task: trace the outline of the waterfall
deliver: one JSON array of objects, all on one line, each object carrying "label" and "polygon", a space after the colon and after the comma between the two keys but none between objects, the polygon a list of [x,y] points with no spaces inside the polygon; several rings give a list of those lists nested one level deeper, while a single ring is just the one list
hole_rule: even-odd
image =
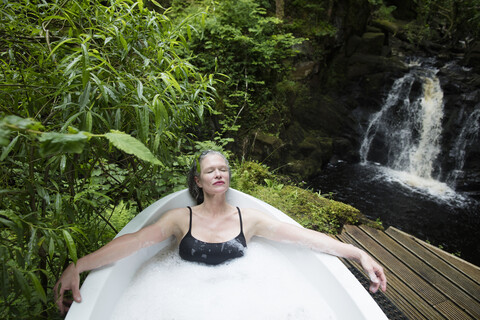
[{"label": "waterfall", "polygon": [[[442,131],[441,123],[443,116],[443,94],[439,81],[434,72],[420,72],[416,69],[395,81],[381,110],[371,116],[360,150],[360,156],[364,164],[368,159],[368,155],[374,139],[381,137],[387,156],[385,165],[395,170],[405,171],[423,178],[431,178],[434,167],[434,162],[440,152],[440,139]],[[412,89],[414,82],[422,81],[422,93],[416,97]]]},{"label": "waterfall", "polygon": [[414,145],[410,146],[410,150],[405,150],[411,154],[409,160],[409,171],[415,175],[425,178],[430,178],[433,171],[433,164],[435,160],[440,152],[440,138],[442,131],[442,126],[441,122],[443,117],[443,92],[441,88],[437,77],[428,77],[424,79],[423,90],[423,96],[419,102],[421,108],[418,120],[422,123],[413,124],[419,127],[420,135],[418,145]]},{"label": "waterfall", "polygon": [[[437,70],[415,66],[406,74],[394,82],[380,111],[373,114],[370,119],[361,145],[360,152],[361,162],[365,164],[372,160],[381,164],[384,174],[408,187],[421,190],[436,195],[450,193],[454,193],[447,185],[434,179],[433,175],[439,169],[434,166],[441,151],[440,139],[442,134],[442,120],[444,116],[443,92],[438,77],[436,76]],[[376,149],[377,159],[369,159],[372,149]]]},{"label": "waterfall", "polygon": [[[391,89],[381,110],[371,116],[370,121],[360,148],[360,157],[362,163],[366,163],[368,154],[374,137],[376,136],[377,132],[385,133],[388,132],[392,135],[393,131],[388,129],[394,126],[394,123],[389,123],[388,120],[391,109],[401,101],[407,111],[410,104],[408,97],[415,78],[411,73],[410,73],[395,81]],[[401,135],[399,137],[400,143],[406,139],[402,139],[403,134],[398,130],[394,130]],[[403,137],[409,140],[408,137]]]},{"label": "waterfall", "polygon": [[455,142],[453,147],[450,152],[450,156],[454,159],[455,164],[454,169],[448,174],[447,181],[450,185],[455,185],[456,180],[463,174],[462,170],[464,166],[466,157],[466,151],[468,147],[477,141],[479,135],[480,127],[480,104],[477,104],[474,111],[469,115],[464,123],[460,132]]}]

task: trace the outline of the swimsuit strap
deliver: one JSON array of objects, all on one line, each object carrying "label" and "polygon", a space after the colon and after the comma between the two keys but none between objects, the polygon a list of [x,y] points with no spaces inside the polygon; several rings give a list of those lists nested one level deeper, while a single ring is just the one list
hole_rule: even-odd
[{"label": "swimsuit strap", "polygon": [[187,207],[189,210],[190,214],[189,229],[188,233],[190,233],[192,228],[192,210],[190,206],[187,206]]},{"label": "swimsuit strap", "polygon": [[243,233],[243,224],[242,219],[241,212],[239,207],[237,207],[237,208],[239,215],[240,223],[241,231],[240,233],[244,234]]}]

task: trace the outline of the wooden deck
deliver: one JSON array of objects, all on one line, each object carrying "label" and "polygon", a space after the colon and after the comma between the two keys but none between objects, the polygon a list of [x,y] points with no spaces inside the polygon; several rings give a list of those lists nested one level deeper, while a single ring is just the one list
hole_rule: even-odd
[{"label": "wooden deck", "polygon": [[[407,318],[412,320],[423,319],[429,320],[438,319],[480,319],[480,268],[443,251],[393,227],[388,228],[385,232],[367,227],[346,226],[338,239],[346,243],[350,243],[360,247],[371,254],[384,267],[388,282],[388,287],[385,295]],[[358,265],[349,261],[343,261],[350,267],[361,269]]]}]

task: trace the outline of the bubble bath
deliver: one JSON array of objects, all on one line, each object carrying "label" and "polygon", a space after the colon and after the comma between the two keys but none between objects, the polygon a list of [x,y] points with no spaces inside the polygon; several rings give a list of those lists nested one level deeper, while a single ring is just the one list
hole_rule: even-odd
[{"label": "bubble bath", "polygon": [[319,290],[309,283],[308,279],[298,271],[279,249],[263,240],[255,239],[250,244],[244,257],[216,266],[211,266],[183,261],[178,254],[178,247],[165,249],[142,266],[137,272],[131,283],[118,301],[111,317],[112,320],[132,319],[183,320],[249,319],[254,320],[302,320],[335,319],[334,313],[325,301]]}]

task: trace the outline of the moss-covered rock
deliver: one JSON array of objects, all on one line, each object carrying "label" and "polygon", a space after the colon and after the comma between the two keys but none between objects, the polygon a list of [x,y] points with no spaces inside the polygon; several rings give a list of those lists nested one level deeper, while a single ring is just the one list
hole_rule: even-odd
[{"label": "moss-covered rock", "polygon": [[344,224],[357,224],[365,218],[358,209],[343,203],[323,197],[316,193],[294,186],[285,186],[278,190],[259,185],[251,194],[256,197],[272,205],[288,215],[303,226],[310,229],[331,234],[337,234],[342,228]]},{"label": "moss-covered rock", "polygon": [[395,34],[401,30],[404,23],[400,22],[397,21],[397,22],[389,20],[376,19],[371,22],[373,26],[375,26],[386,32],[390,33]]},{"label": "moss-covered rock", "polygon": [[268,167],[257,162],[252,162],[246,161],[234,167],[234,173],[231,186],[270,204],[291,217],[303,226],[307,228],[327,233],[334,234],[339,233],[344,224],[367,224],[378,228],[380,225],[365,218],[359,210],[349,205],[334,200],[314,192],[294,185],[280,176],[271,173]]},{"label": "moss-covered rock", "polygon": [[265,184],[265,179],[271,179],[272,175],[270,172],[268,167],[259,163],[255,161],[246,161],[240,164],[235,165],[232,176],[232,181],[231,185],[232,187],[243,191],[248,193],[249,191],[253,190],[260,185]]}]

